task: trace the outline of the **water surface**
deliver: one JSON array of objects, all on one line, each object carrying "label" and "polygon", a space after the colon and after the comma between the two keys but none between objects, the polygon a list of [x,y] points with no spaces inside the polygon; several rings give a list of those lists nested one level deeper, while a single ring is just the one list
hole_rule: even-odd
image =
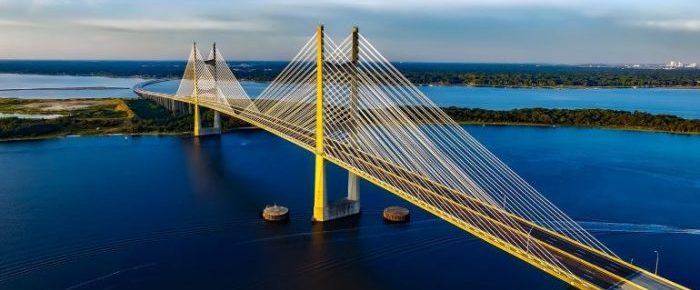
[{"label": "water surface", "polygon": [[572,109],[595,108],[647,112],[657,114],[669,114],[687,118],[700,119],[700,90],[694,89],[638,88],[612,88],[608,89],[588,88],[573,88],[557,89],[535,88],[501,88],[450,86],[421,86],[420,89],[435,102],[441,106],[471,107],[498,110],[505,110],[536,107]]},{"label": "water surface", "polygon": [[[362,183],[362,215],[357,219],[325,226],[311,224],[313,173],[313,155],[261,130],[243,130],[199,141],[184,137],[80,137],[31,142],[0,143],[0,267],[0,289],[317,289],[332,286],[336,289],[566,289],[564,284],[366,182]],[[467,126],[468,130],[573,218],[585,222],[618,256],[647,268],[653,267],[655,249],[661,253],[660,273],[691,288],[700,288],[696,268],[700,264],[699,237],[700,178],[700,138],[693,136],[591,129]],[[274,225],[259,221],[260,209],[273,202],[290,207],[292,219],[288,224]],[[412,210],[412,221],[405,225],[386,225],[381,218],[381,210],[388,205],[403,205]],[[345,188],[345,172],[330,165],[328,176],[329,194],[337,199]]]},{"label": "water surface", "polygon": [[[700,90],[690,89],[582,89],[490,88],[455,86],[418,86],[421,90],[437,104],[444,107],[449,106],[482,108],[496,110],[508,110],[518,108],[530,108],[534,107],[575,109],[580,108],[597,108],[648,112],[658,114],[670,114],[688,118],[700,118]],[[144,80],[137,78],[115,78],[87,76],[25,75],[19,74],[0,74],[0,93],[0,97],[39,98],[73,98],[136,97],[129,88]],[[261,82],[241,81],[242,85],[250,96],[257,96],[267,87],[268,83]],[[174,80],[147,86],[151,90],[167,93],[175,93],[180,81]],[[126,89],[34,90],[38,88],[101,87],[123,87]],[[1,91],[4,89],[33,89],[31,90]]]},{"label": "water surface", "polygon": [[[419,86],[418,88],[439,106],[444,107],[452,106],[498,110],[507,110],[519,108],[531,108],[535,107],[572,109],[591,108],[597,108],[630,111],[640,111],[658,114],[669,114],[687,118],[700,118],[700,90],[694,89],[667,89],[661,88],[649,89],[645,88],[635,89],[630,88],[624,89],[619,88],[611,89],[583,89],[577,88],[555,89],[531,88],[503,88],[452,86]],[[177,91],[179,81],[170,81],[146,87],[158,92],[173,93]],[[242,82],[243,87],[250,96],[258,96],[268,83]]]},{"label": "water surface", "polygon": [[[145,81],[140,78],[117,78],[94,76],[49,75],[15,74],[0,74],[0,97],[11,97],[31,99],[56,99],[79,98],[102,98],[119,97],[132,98],[136,96],[131,89],[135,84]],[[109,89],[95,89],[98,87],[105,87]]]}]

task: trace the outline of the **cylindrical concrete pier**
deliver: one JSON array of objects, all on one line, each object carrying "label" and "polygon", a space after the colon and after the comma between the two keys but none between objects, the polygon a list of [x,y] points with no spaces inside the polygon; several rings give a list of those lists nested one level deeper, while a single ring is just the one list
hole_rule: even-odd
[{"label": "cylindrical concrete pier", "polygon": [[386,208],[383,212],[383,216],[386,221],[392,223],[401,223],[408,222],[410,218],[410,213],[408,209],[402,207],[396,206],[391,206]]},{"label": "cylindrical concrete pier", "polygon": [[280,222],[287,221],[289,218],[289,212],[288,208],[283,206],[274,205],[272,206],[266,206],[262,213],[262,216],[264,220],[272,222]]}]

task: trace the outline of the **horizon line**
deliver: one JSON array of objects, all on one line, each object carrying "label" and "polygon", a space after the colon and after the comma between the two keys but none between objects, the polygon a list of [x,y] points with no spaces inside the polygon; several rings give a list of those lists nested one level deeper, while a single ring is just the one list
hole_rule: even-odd
[{"label": "horizon line", "polygon": [[[624,62],[616,63],[594,62],[579,62],[575,63],[557,62],[524,62],[515,61],[509,62],[495,61],[491,62],[487,61],[436,61],[414,60],[402,60],[400,61],[390,61],[390,63],[432,64],[483,64],[506,65],[537,65],[560,66],[615,66],[638,65],[663,65],[667,63],[644,63]],[[7,61],[65,61],[88,62],[114,62],[118,61],[131,62],[188,62],[184,59],[88,59],[48,58],[44,59],[14,58],[8,58],[6,59],[0,58],[0,62]],[[267,60],[259,59],[237,60],[230,60],[230,59],[225,62],[289,62],[292,60]]]}]

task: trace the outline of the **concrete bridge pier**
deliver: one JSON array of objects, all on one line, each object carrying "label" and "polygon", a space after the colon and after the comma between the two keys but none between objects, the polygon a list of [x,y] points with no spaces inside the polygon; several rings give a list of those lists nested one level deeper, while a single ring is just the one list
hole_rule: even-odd
[{"label": "concrete bridge pier", "polygon": [[318,166],[316,173],[316,183],[324,183],[320,192],[316,190],[315,197],[314,214],[312,220],[314,222],[325,222],[342,218],[356,215],[360,213],[360,209],[358,176],[352,173],[348,173],[348,189],[347,196],[338,200],[328,201],[325,185],[325,164],[323,164],[319,172]]},{"label": "concrete bridge pier", "polygon": [[215,135],[220,135],[222,132],[221,119],[220,112],[214,110],[214,115],[212,127],[205,127],[202,125],[202,121],[200,117],[200,109],[198,105],[195,105],[194,108],[195,113],[194,134],[195,137]]},{"label": "concrete bridge pier", "polygon": [[221,119],[220,112],[216,111],[214,112],[213,127],[214,129],[219,131],[220,134],[221,132]]}]

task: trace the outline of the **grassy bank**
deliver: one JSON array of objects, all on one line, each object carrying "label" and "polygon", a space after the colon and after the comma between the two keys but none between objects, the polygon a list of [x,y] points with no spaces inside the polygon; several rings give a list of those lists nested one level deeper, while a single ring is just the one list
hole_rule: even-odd
[{"label": "grassy bank", "polygon": [[[55,119],[38,119],[0,118],[0,140],[28,139],[47,138],[71,135],[135,134],[189,134],[193,129],[193,120],[191,114],[174,115],[162,107],[150,101],[142,99],[92,99],[46,100],[0,99],[0,113],[18,113],[36,115],[58,114],[63,116]],[[247,124],[226,116],[222,116],[222,126],[224,130],[247,126]],[[202,118],[204,123],[210,123],[213,118],[213,111],[203,110]]]}]

